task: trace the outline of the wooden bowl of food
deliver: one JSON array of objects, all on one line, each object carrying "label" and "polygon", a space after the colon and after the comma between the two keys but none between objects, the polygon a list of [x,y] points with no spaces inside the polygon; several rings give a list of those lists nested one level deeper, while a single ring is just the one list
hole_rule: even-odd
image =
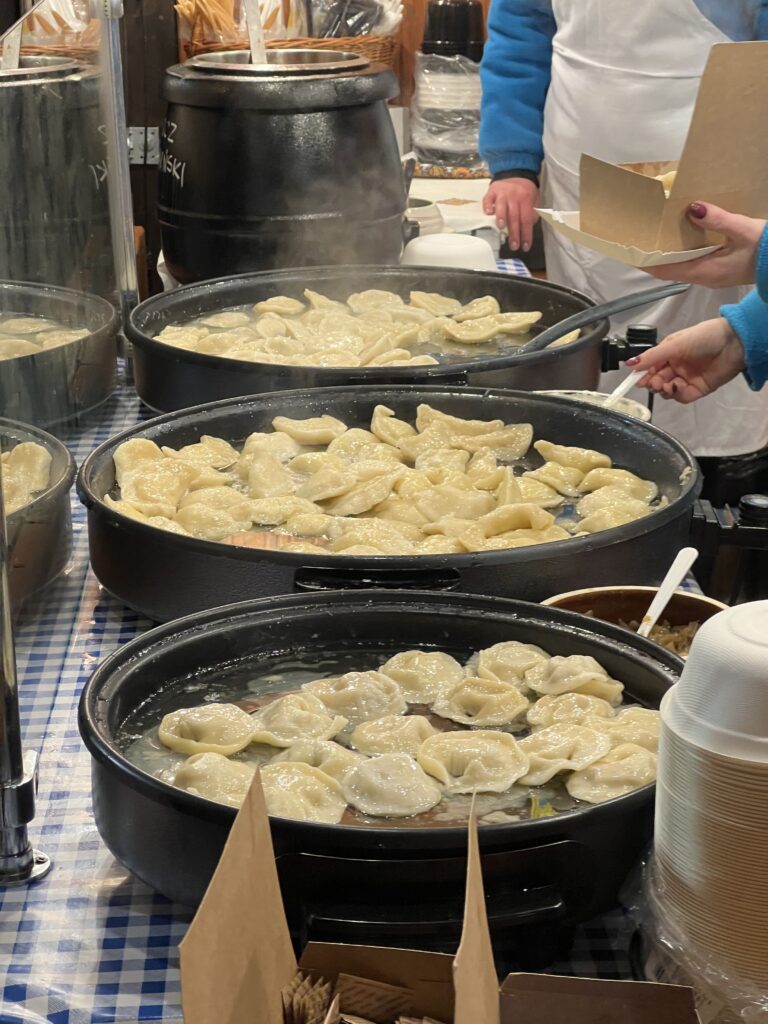
[{"label": "wooden bowl of food", "polygon": [[[556,595],[545,600],[542,604],[590,616],[600,620],[616,624],[635,632],[649,606],[657,588],[649,586],[608,586],[583,589]],[[685,659],[698,626],[729,606],[706,596],[687,591],[679,590],[674,593],[662,615],[650,638],[662,646]]]}]

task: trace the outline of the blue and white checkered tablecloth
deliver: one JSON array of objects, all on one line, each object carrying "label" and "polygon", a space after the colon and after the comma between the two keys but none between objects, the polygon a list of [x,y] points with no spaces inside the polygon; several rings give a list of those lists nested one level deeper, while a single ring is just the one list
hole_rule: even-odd
[{"label": "blue and white checkered tablecloth", "polygon": [[[77,698],[97,661],[150,625],[103,592],[88,568],[84,511],[73,494],[74,552],[66,574],[25,614],[16,638],[25,744],[42,752],[38,814],[31,830],[35,844],[52,858],[54,867],[47,879],[29,888],[0,890],[0,1024],[106,1024],[110,1022],[181,1021],[177,947],[190,920],[190,912],[156,895],[117,865],[99,839],[91,813],[89,757],[77,732]],[[569,962],[553,965],[552,972],[618,978],[631,976],[627,952],[631,927],[618,911],[580,929]],[[85,418],[67,439],[78,463],[99,443],[139,419],[138,399],[123,388],[106,406]]]}]

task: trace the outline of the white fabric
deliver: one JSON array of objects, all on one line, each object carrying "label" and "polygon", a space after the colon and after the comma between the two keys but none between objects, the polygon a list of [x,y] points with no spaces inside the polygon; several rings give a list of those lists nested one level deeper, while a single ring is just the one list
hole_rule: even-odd
[{"label": "white fabric", "polygon": [[[712,45],[728,39],[703,16],[693,0],[552,0],[557,29],[553,43],[552,81],[545,109],[544,134],[545,155],[544,205],[563,210],[578,209],[578,165],[582,151],[615,163],[677,159],[682,151],[701,74]],[[759,450],[768,444],[768,393],[753,393],[741,377],[690,407],[657,400],[653,421],[680,439],[698,456],[738,455]],[[646,274],[601,256],[545,229],[548,278],[585,292],[598,302],[650,287],[654,283]],[[721,304],[740,300],[747,289],[711,290],[694,288],[684,295],[613,319],[612,327],[620,332],[630,323],[651,323],[658,327],[662,336],[717,315]],[[604,375],[600,387],[610,391],[626,371]]]}]

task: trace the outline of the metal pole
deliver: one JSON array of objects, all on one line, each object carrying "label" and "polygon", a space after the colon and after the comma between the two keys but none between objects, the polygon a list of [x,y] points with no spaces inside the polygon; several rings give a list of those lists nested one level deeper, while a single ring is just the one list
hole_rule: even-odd
[{"label": "metal pole", "polygon": [[123,0],[93,0],[92,13],[100,22],[101,101],[104,120],[109,175],[108,186],[111,234],[120,307],[124,323],[130,311],[138,304],[138,286],[134,246],[132,205],[129,157],[129,137],[125,109],[119,26],[119,20],[123,15]]},{"label": "metal pole", "polygon": [[27,825],[34,818],[38,771],[38,758],[35,752],[22,752],[15,656],[9,583],[9,552],[2,486],[2,476],[0,472],[0,886],[20,885],[40,879],[50,870],[51,862],[45,855],[33,850],[28,836]]}]

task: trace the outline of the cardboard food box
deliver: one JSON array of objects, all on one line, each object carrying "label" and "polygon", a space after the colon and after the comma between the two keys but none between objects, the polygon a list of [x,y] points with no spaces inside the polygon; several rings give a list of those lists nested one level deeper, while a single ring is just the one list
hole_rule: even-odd
[{"label": "cardboard food box", "polygon": [[[625,264],[644,267],[682,262],[715,251],[723,241],[719,235],[702,236],[702,232],[689,222],[686,212],[690,203],[699,199],[748,216],[768,219],[768,92],[768,42],[720,43],[712,48],[700,85],[684,149],[678,161],[615,165],[585,154],[580,161],[580,211],[538,210],[542,217],[552,228],[579,244]],[[673,171],[677,173],[667,196],[663,182],[655,177]]]},{"label": "cardboard food box", "polygon": [[[359,1019],[380,1024],[538,1024],[697,1024],[692,989],[654,983],[604,981],[539,975],[510,974],[499,989],[486,914],[476,823],[470,821],[465,911],[462,939],[456,956],[408,950],[321,943],[309,943],[299,962],[295,959],[282,902],[263,792],[258,773],[236,821],[208,890],[180,948],[182,1002],[185,1024],[282,1024],[307,1020],[324,1024]],[[335,994],[329,1008],[324,1006],[321,1017],[296,1015],[284,1007],[302,985]]]}]

